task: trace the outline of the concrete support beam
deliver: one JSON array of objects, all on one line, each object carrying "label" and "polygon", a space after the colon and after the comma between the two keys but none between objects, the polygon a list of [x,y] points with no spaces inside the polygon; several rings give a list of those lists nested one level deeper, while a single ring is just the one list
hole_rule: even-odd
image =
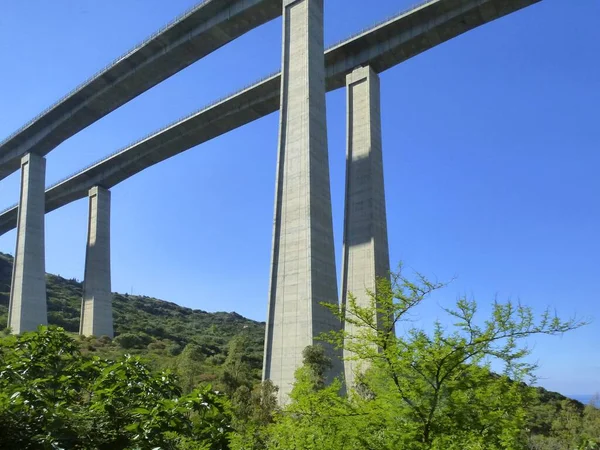
[{"label": "concrete support beam", "polygon": [[[337,284],[333,237],[326,119],[324,58],[323,53],[323,0],[283,0],[283,43],[280,129],[270,296],[268,308],[263,376],[278,386],[280,403],[286,402],[294,380],[294,373],[302,364],[302,352],[306,346],[317,343],[316,338],[321,333],[340,329],[340,321],[319,303],[326,301],[337,305]],[[335,365],[328,375],[329,380],[342,374],[341,355],[330,346],[324,347]]]},{"label": "concrete support beam", "polygon": [[[98,184],[110,188],[156,164],[278,110],[280,106],[281,73],[277,73],[223,100],[217,102],[147,137],[47,190],[46,212],[50,212],[72,202],[86,197],[90,188]],[[540,1],[536,0],[433,0],[415,8],[327,50],[325,55],[326,71],[326,89],[330,91],[345,86],[346,75],[356,67],[369,65],[379,73],[472,29]],[[0,213],[0,236],[16,227],[17,206]],[[146,79],[145,73],[137,70],[136,78]],[[88,106],[85,110],[96,108]],[[125,58],[122,63],[128,65]]]},{"label": "concrete support beam", "polygon": [[111,195],[110,191],[101,187],[95,187],[89,190],[89,211],[88,238],[86,254],[84,287],[81,313],[80,334],[86,336],[114,336],[112,308],[111,273],[110,244],[110,213]]},{"label": "concrete support beam", "polygon": [[[376,278],[389,276],[390,271],[383,171],[381,129],[380,96],[380,87],[379,76],[369,67],[363,67],[355,70],[347,76],[347,163],[342,280],[342,305],[346,305],[351,293],[360,307],[370,306],[371,299],[367,291],[376,292]],[[346,386],[354,387],[356,372],[366,368],[361,362],[346,359],[353,356],[351,352],[344,351]],[[356,332],[356,326],[345,321],[344,326],[345,331],[352,334]]]},{"label": "concrete support beam", "polygon": [[44,158],[34,154],[26,154],[21,161],[21,185],[17,224],[17,238],[10,296],[8,325],[15,334],[36,330],[38,326],[47,324],[47,315],[45,271],[45,172],[46,162]]}]

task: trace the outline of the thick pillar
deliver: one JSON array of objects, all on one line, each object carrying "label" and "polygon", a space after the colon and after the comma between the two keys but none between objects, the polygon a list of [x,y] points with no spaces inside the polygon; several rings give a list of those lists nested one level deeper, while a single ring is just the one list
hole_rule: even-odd
[{"label": "thick pillar", "polygon": [[89,190],[89,215],[87,248],[86,252],[85,273],[80,326],[80,334],[87,336],[114,336],[113,325],[112,308],[110,242],[110,203],[111,195],[110,191],[101,187],[95,187]]},{"label": "thick pillar", "polygon": [[35,154],[28,154],[21,159],[21,185],[17,224],[17,239],[12,278],[9,307],[8,327],[16,334],[36,330],[38,326],[47,324],[46,287],[45,278],[45,227],[44,223],[45,213],[45,172],[46,162],[44,158]]},{"label": "thick pillar", "polygon": [[[355,297],[358,306],[367,307],[370,303],[370,298],[366,291],[376,292],[376,278],[389,276],[390,271],[383,173],[379,76],[369,67],[362,67],[355,70],[347,76],[347,162],[343,257],[342,274],[342,305],[346,305],[350,293]],[[345,359],[345,374],[347,387],[354,387],[355,371],[367,368],[359,362]],[[344,322],[345,332],[353,334],[356,330],[354,325]],[[352,357],[351,352],[344,351],[344,358]]]},{"label": "thick pillar", "polygon": [[[324,53],[323,40],[323,0],[283,0],[283,41],[281,101],[278,166],[276,191],[272,267],[264,359],[263,378],[272,380],[279,388],[280,402],[285,403],[294,381],[294,373],[302,364],[302,352],[306,346],[318,343],[315,339],[320,333],[340,329],[340,321],[319,303],[328,302],[337,305],[337,284],[333,237],[326,121]],[[342,374],[341,354],[329,346],[324,347],[335,365],[328,375],[329,380]]]}]

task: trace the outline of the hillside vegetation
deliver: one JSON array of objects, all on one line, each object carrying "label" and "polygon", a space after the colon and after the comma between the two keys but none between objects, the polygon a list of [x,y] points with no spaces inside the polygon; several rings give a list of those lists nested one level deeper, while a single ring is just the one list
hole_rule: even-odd
[{"label": "hillside vegetation", "polygon": [[[0,253],[0,332],[0,419],[0,448],[45,449],[163,449],[200,450],[337,449],[480,450],[600,450],[600,410],[541,388],[531,388],[525,384],[535,379],[535,367],[522,362],[529,351],[522,343],[524,337],[541,334],[558,335],[586,325],[577,321],[564,321],[546,314],[535,318],[530,308],[495,302],[492,315],[482,322],[476,315],[476,302],[460,298],[454,310],[445,311],[458,320],[449,331],[436,324],[433,334],[414,328],[401,337],[394,333],[397,324],[435,289],[443,287],[419,277],[415,282],[394,273],[392,281],[382,279],[370,307],[359,307],[350,300],[346,317],[362,330],[357,334],[333,333],[329,338],[371,365],[349,396],[340,395],[343,390],[339,380],[328,387],[323,380],[330,364],[319,345],[305,348],[303,368],[298,369],[289,404],[279,408],[275,400],[278,389],[269,382],[260,383],[264,325],[233,313],[210,313],[143,296],[114,294],[115,338],[78,336],[82,283],[47,274],[48,311],[50,327],[16,337],[7,335],[6,324],[13,257]],[[502,375],[490,372],[489,359],[494,359],[506,368]],[[385,322],[381,329],[372,323],[377,311]]]},{"label": "hillside vegetation", "polygon": [[[210,379],[225,359],[229,342],[235,336],[241,333],[245,335],[246,344],[244,349],[245,357],[252,368],[254,377],[258,380],[260,376],[264,337],[264,323],[253,321],[233,312],[209,312],[187,308],[173,303],[149,297],[115,293],[113,301],[113,314],[116,339],[112,342],[107,339],[93,338],[79,339],[83,351],[95,353],[107,357],[114,357],[125,352],[144,356],[160,367],[168,367],[175,363],[175,358],[190,344],[199,349],[206,372],[203,376]],[[50,274],[46,275],[49,324],[62,327],[68,332],[77,333],[79,329],[82,288],[82,283],[74,279],[68,279]],[[0,252],[0,330],[6,329],[13,258]]]}]

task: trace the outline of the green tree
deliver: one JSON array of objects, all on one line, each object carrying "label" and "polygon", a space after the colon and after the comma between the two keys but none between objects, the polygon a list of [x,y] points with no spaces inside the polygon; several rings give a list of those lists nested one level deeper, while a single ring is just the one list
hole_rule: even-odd
[{"label": "green tree", "polygon": [[596,397],[585,407],[583,417],[583,425],[582,429],[583,433],[584,441],[589,448],[595,450],[600,450],[600,408],[600,396],[596,395]]},{"label": "green tree", "polygon": [[[524,446],[521,430],[526,423],[527,407],[532,402],[531,393],[519,382],[535,380],[535,366],[523,360],[530,353],[523,340],[534,335],[556,335],[578,328],[585,323],[575,320],[563,321],[546,311],[537,320],[531,309],[519,304],[494,302],[490,316],[483,323],[476,320],[477,304],[462,297],[453,309],[444,310],[454,322],[453,331],[448,331],[437,321],[431,334],[414,326],[404,335],[397,337],[395,331],[398,324],[433,292],[443,286],[417,274],[415,282],[398,273],[392,275],[391,280],[379,279],[376,292],[369,292],[370,306],[360,307],[351,296],[346,311],[332,311],[355,325],[356,332],[351,335],[343,330],[329,336],[337,345],[342,346],[370,368],[362,379],[360,395],[355,392],[353,399],[362,411],[369,411],[374,423],[379,421],[381,433],[377,436],[379,448],[436,449],[518,449]],[[492,361],[504,368],[502,375],[495,375],[489,370]]]},{"label": "green tree", "polygon": [[75,423],[77,414],[70,406],[78,402],[87,385],[87,379],[96,377],[105,366],[100,361],[94,360],[84,362],[74,342],[61,330],[52,331],[42,328],[39,333],[26,333],[21,336],[10,336],[0,339],[0,430],[0,448],[49,448],[53,445],[68,445],[77,441],[82,427],[80,423]]},{"label": "green tree", "polygon": [[228,437],[231,419],[227,400],[207,387],[197,389],[184,396],[175,376],[167,371],[154,372],[138,358],[128,356],[112,361],[82,355],[74,341],[62,329],[41,327],[38,331],[0,339],[0,448],[29,449],[165,449],[192,448],[216,450],[228,448]]},{"label": "green tree", "polygon": [[320,344],[308,346],[303,350],[303,368],[301,373],[299,374],[300,378],[304,378],[312,383],[311,388],[314,391],[320,391],[325,385],[326,378],[325,376],[327,372],[332,366],[332,361],[326,355],[324,349]]},{"label": "green tree", "polygon": [[177,357],[176,364],[176,370],[179,376],[180,383],[183,389],[184,393],[190,393],[199,383],[199,376],[202,372],[203,364],[206,359],[206,355],[202,352],[202,347],[194,343],[189,343]]},{"label": "green tree", "polygon": [[335,450],[351,448],[357,448],[356,427],[356,421],[357,413],[345,396],[340,395],[342,385],[341,380],[337,380],[327,387],[324,382],[324,375],[332,363],[327,357],[322,346],[314,345],[306,348],[303,352],[303,366],[296,371],[296,381],[290,395],[290,403],[275,416],[275,423],[270,426],[266,448],[273,449],[298,450],[302,449],[319,450]]},{"label": "green tree", "polygon": [[273,422],[275,417],[279,411],[277,403],[277,395],[278,389],[269,379],[257,385],[250,393],[247,389],[238,389],[234,397],[232,403],[237,406],[232,407],[234,413],[233,426],[235,430],[231,437],[231,448],[235,450],[259,450],[267,448],[267,444],[270,436],[269,427]]},{"label": "green tree", "polygon": [[549,432],[545,430],[534,430],[528,437],[528,449],[533,450],[600,450],[600,411],[593,403],[583,407],[577,402],[566,399],[554,405],[538,405],[538,408],[549,408],[553,410],[552,420],[547,421],[550,427]]},{"label": "green tree", "polygon": [[244,332],[232,338],[229,343],[227,356],[223,365],[223,371],[221,380],[227,393],[233,398],[238,389],[243,388],[250,390],[254,381],[252,377],[252,373],[251,368],[246,358],[246,354],[245,350],[248,344],[248,337]]},{"label": "green tree", "polygon": [[233,415],[233,420],[232,424],[236,432],[232,438],[232,448],[241,449],[257,449],[264,448],[265,434],[265,428],[272,421],[272,417],[277,405],[276,396],[277,389],[269,380],[257,385],[252,373],[252,369],[248,361],[246,350],[248,346],[248,333],[241,333],[233,338],[229,344],[227,357],[223,365],[221,380],[226,392],[231,400],[231,407]]},{"label": "green tree", "polygon": [[143,334],[129,333],[125,333],[116,337],[114,340],[121,348],[129,350],[130,349],[138,349],[145,348],[153,339],[147,335]]}]

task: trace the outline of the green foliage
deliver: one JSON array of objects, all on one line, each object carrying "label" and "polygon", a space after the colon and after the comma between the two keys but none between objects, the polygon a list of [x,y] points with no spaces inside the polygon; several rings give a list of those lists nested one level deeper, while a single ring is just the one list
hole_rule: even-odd
[{"label": "green foliage", "polygon": [[[534,334],[558,334],[583,326],[583,322],[561,320],[547,312],[536,318],[530,308],[509,302],[492,304],[492,312],[484,321],[478,318],[476,303],[463,298],[447,313],[454,323],[447,329],[437,322],[431,332],[411,326],[401,337],[394,334],[398,324],[405,321],[433,291],[443,287],[418,275],[415,281],[393,273],[391,280],[380,280],[375,292],[370,292],[370,305],[361,308],[351,296],[346,311],[332,311],[355,325],[353,333],[339,332],[328,335],[330,342],[346,348],[364,367],[347,397],[341,379],[327,386],[324,378],[330,364],[321,345],[306,347],[303,365],[296,373],[296,382],[286,405],[277,406],[277,388],[270,381],[260,382],[264,326],[233,314],[200,312],[146,297],[114,295],[116,338],[70,336],[63,329],[45,328],[16,337],[0,329],[0,448],[31,449],[233,449],[237,450],[292,449],[521,450],[600,450],[600,411],[539,388],[528,387],[525,382],[535,381],[535,366],[525,362],[529,352],[523,341]],[[81,285],[76,281],[48,275],[49,320],[71,332],[78,329]],[[0,321],[6,318],[12,258],[0,253]],[[490,367],[502,367],[498,375]]]},{"label": "green foliage", "polygon": [[[245,334],[244,349],[244,362],[248,365],[252,385],[260,381],[264,335],[264,324],[243,318],[235,313],[209,313],[182,307],[175,304],[143,296],[114,294],[113,309],[116,338],[112,342],[105,337],[77,339],[80,349],[84,354],[94,354],[102,358],[115,359],[126,353],[143,356],[153,368],[172,368],[183,380],[187,380],[186,392],[190,392],[199,382],[219,383],[222,378],[222,366],[227,356],[230,340],[241,332]],[[49,315],[49,324],[61,327],[70,332],[77,333],[79,329],[82,285],[78,281],[48,274],[46,278]],[[0,332],[4,332],[6,326],[13,258],[0,252]],[[204,356],[201,361],[196,360],[193,365],[183,362],[187,357],[178,358],[188,344],[200,348]]]},{"label": "green foliage", "polygon": [[120,347],[127,350],[134,349],[141,349],[146,348],[152,341],[151,336],[132,333],[125,333],[117,336],[114,340]]},{"label": "green foliage", "polygon": [[[184,396],[175,376],[169,371],[153,371],[137,357],[126,356],[116,361],[83,356],[74,341],[60,328],[41,327],[38,332],[2,338],[0,342],[0,430],[0,448],[31,449],[119,449],[190,448],[223,449],[227,448],[230,419],[228,401],[205,385]],[[190,447],[192,441],[196,447]]]},{"label": "green foliage", "polygon": [[565,399],[556,399],[550,402],[540,402],[534,407],[530,430],[543,430],[529,434],[528,448],[532,450],[560,450],[564,449],[583,450],[600,450],[600,411],[598,401],[584,407],[577,402]]},{"label": "green foliage", "polygon": [[324,387],[326,379],[325,374],[332,366],[331,360],[326,356],[324,348],[320,345],[312,345],[306,347],[303,352],[304,377],[312,383],[312,389],[318,391]]},{"label": "green foliage", "polygon": [[[563,321],[545,311],[536,321],[532,310],[522,305],[494,302],[490,317],[482,322],[476,320],[477,304],[464,298],[458,301],[456,307],[445,311],[454,321],[454,331],[446,331],[438,321],[432,333],[413,327],[405,335],[397,337],[395,333],[396,325],[404,320],[410,312],[425,300],[429,294],[443,285],[430,282],[418,274],[414,282],[399,274],[392,274],[391,280],[379,279],[376,292],[370,292],[371,307],[361,307],[351,298],[345,318],[356,326],[357,332],[351,335],[343,331],[332,337],[360,360],[369,363],[371,370],[363,380],[364,386],[374,400],[368,400],[385,411],[386,405],[397,405],[398,410],[395,414],[405,417],[402,434],[409,438],[404,443],[405,448],[488,448],[521,448],[521,432],[525,424],[528,406],[531,402],[531,391],[522,387],[521,381],[534,379],[535,366],[523,361],[529,353],[524,341],[527,337],[540,334],[555,335],[580,327],[584,323],[573,320]],[[497,376],[490,372],[491,361],[504,367],[503,376]],[[377,326],[377,316],[384,326]]]},{"label": "green foliage", "polygon": [[[315,382],[320,370],[318,348],[307,349],[304,367],[298,370],[289,405],[275,417],[275,423],[271,426],[266,448],[361,449],[365,448],[421,450],[506,449],[528,449],[529,441],[526,430],[531,408],[538,403],[535,389],[526,386],[523,382],[535,379],[535,366],[523,361],[529,353],[524,341],[527,337],[540,334],[555,335],[581,327],[584,323],[573,320],[563,321],[546,312],[536,319],[531,309],[521,305],[494,303],[489,317],[483,321],[477,319],[476,302],[460,299],[455,308],[445,311],[455,323],[449,331],[438,322],[431,333],[412,326],[403,336],[396,336],[395,330],[433,291],[443,286],[418,275],[415,282],[395,273],[390,280],[379,280],[376,291],[370,293],[370,306],[359,306],[352,297],[346,311],[331,310],[355,325],[353,334],[343,331],[330,334],[329,340],[351,352],[352,358],[361,361],[368,370],[358,376],[359,382],[348,398],[339,396],[340,382],[327,386]],[[492,362],[504,368],[500,376],[490,370]],[[573,436],[573,430],[568,430],[566,435]]]},{"label": "green foliage", "polygon": [[[203,347],[206,355],[214,358],[208,363],[218,367],[224,361],[230,340],[242,331],[247,335],[245,357],[251,368],[254,380],[259,381],[262,364],[262,353],[264,345],[264,323],[249,320],[235,313],[208,313],[204,311],[191,309],[145,296],[125,295],[114,293],[113,310],[116,341],[123,350],[144,355],[150,351],[150,358],[163,368],[175,364],[174,358],[190,343],[195,343]],[[70,332],[77,333],[79,328],[82,288],[82,284],[75,280],[49,274],[46,276],[49,324],[59,326]],[[10,255],[0,253],[0,331],[6,328],[13,259]],[[124,352],[116,348],[109,348],[101,344],[100,350],[108,349],[113,353],[102,356],[113,357]],[[153,343],[158,343],[159,347],[147,347]]]},{"label": "green foliage", "polygon": [[181,384],[184,392],[191,392],[201,381],[200,376],[202,372],[203,362],[205,361],[206,357],[201,347],[194,343],[189,343],[184,349],[177,358],[176,363],[176,370],[179,375]]},{"label": "green foliage", "polygon": [[252,391],[245,387],[238,389],[233,396],[232,403],[234,416],[232,424],[235,431],[231,437],[231,448],[238,450],[254,450],[265,449],[271,432],[268,427],[273,423],[275,414],[279,411],[277,404],[277,395],[278,389],[271,381],[267,380],[256,386]]},{"label": "green foliage", "polygon": [[241,388],[245,388],[246,390],[250,390],[253,384],[253,380],[250,363],[246,357],[246,348],[248,344],[248,335],[244,333],[234,337],[230,342],[227,357],[223,365],[222,383],[228,393],[232,396]]},{"label": "green foliage", "polygon": [[230,340],[228,355],[223,366],[221,382],[231,401],[233,417],[233,426],[236,431],[232,437],[232,448],[241,449],[263,449],[266,441],[266,426],[272,422],[273,414],[276,409],[277,401],[276,397],[277,389],[269,380],[257,385],[252,378],[250,363],[245,352],[248,341],[248,336],[245,332]]},{"label": "green foliage", "polygon": [[296,382],[290,394],[290,403],[283,410],[276,413],[274,422],[269,429],[269,436],[265,448],[274,449],[290,449],[333,450],[349,448],[359,448],[356,434],[358,423],[356,419],[357,409],[353,407],[347,399],[339,394],[342,387],[341,381],[337,380],[327,387],[323,382],[323,376],[330,364],[321,346],[310,346],[304,350],[304,365],[296,371]]}]

